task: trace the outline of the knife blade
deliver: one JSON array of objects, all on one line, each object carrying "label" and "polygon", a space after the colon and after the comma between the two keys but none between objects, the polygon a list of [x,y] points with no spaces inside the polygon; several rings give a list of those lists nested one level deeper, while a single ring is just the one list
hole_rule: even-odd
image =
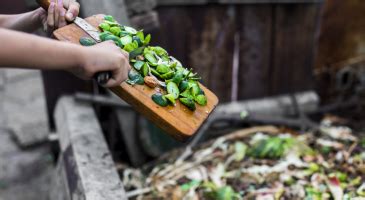
[{"label": "knife blade", "polygon": [[91,25],[86,21],[83,19],[77,16],[73,22],[82,29],[91,37],[98,43],[102,42],[99,36],[99,32],[96,28]]},{"label": "knife blade", "polygon": [[[73,22],[75,24],[88,34],[88,35],[98,43],[102,42],[99,36],[99,31],[93,26],[83,19],[77,16]],[[103,85],[105,85],[111,77],[112,76],[111,72],[98,72],[94,77],[98,84]],[[37,2],[43,9],[48,10],[49,7],[51,2],[49,1],[51,0],[36,0]]]}]

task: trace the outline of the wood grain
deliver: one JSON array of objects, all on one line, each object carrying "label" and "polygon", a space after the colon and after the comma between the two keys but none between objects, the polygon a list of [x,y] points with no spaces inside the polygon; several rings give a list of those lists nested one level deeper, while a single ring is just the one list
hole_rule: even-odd
[{"label": "wood grain", "polygon": [[316,39],[316,33],[318,21],[319,5],[304,4],[300,5],[289,4],[284,6],[280,6],[276,5],[274,8],[275,12],[275,20],[273,26],[275,33],[273,48],[272,67],[270,72],[272,81],[270,87],[271,95],[300,91],[304,91],[313,88],[314,79],[313,78],[313,68],[315,51],[314,46]]},{"label": "wood grain", "polygon": [[[156,88],[152,89],[144,85],[138,85],[132,86],[126,83],[122,83],[119,87],[110,88],[115,94],[128,103],[137,111],[143,115],[162,129],[178,140],[183,141],[194,135],[194,134],[208,117],[214,109],[218,103],[218,98],[212,92],[202,85],[200,85],[207,97],[208,101],[208,105],[203,107],[197,105],[197,109],[193,112],[189,110],[183,105],[177,102],[176,106],[161,107],[154,103],[151,99],[152,94],[156,93]],[[74,24],[72,24],[55,31],[54,33],[54,37],[61,41],[64,41],[79,44],[79,38],[87,35],[86,33]],[[96,27],[103,19],[103,15],[95,15],[86,19],[90,24]]]}]

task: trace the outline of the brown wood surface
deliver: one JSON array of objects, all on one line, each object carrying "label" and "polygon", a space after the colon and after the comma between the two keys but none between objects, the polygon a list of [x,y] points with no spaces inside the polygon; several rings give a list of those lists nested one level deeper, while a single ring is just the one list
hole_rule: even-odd
[{"label": "brown wood surface", "polygon": [[[232,4],[176,5],[160,6],[156,8],[160,21],[160,28],[152,32],[154,37],[153,41],[162,44],[188,67],[196,67],[196,71],[203,77],[203,84],[212,90],[219,98],[221,102],[229,102],[236,99],[241,100],[276,95],[313,89],[313,63],[316,46],[316,38],[318,29],[320,8],[321,4],[315,3],[294,3],[297,1],[289,1],[293,3]],[[236,45],[239,46],[239,58],[238,74],[234,74],[233,59]],[[165,37],[166,32],[171,33]],[[236,41],[238,35],[240,41]]]},{"label": "brown wood surface", "polygon": [[313,78],[314,52],[319,20],[319,5],[305,4],[297,5],[291,4],[283,6],[279,5],[274,6],[275,16],[275,20],[273,26],[275,33],[275,37],[273,42],[272,61],[272,67],[270,72],[272,81],[271,82],[270,89],[273,94],[282,93],[291,93],[297,91],[301,91],[313,88],[314,79]]},{"label": "brown wood surface", "polygon": [[237,93],[239,99],[258,98],[269,95],[270,79],[271,74],[270,74],[272,50],[271,47],[273,39],[272,25],[273,21],[272,16],[273,12],[272,5],[249,5],[238,8],[238,23],[240,38],[240,52],[239,50],[240,57],[239,64],[240,64],[238,77],[239,89]]},{"label": "brown wood surface", "polygon": [[232,71],[232,63],[235,29],[234,16],[229,13],[226,6],[211,5],[209,6],[194,6],[186,7],[182,6],[170,7],[161,7],[157,9],[160,21],[160,29],[152,32],[154,42],[162,45],[178,59],[182,61],[187,68],[194,68],[202,78],[202,83],[211,89],[219,98],[221,102],[227,102],[231,101]]},{"label": "brown wood surface", "polygon": [[[176,106],[161,107],[154,103],[151,99],[152,94],[156,93],[156,89],[152,89],[144,85],[140,85],[132,86],[126,83],[123,83],[119,86],[111,89],[114,93],[127,102],[139,112],[165,131],[175,138],[182,141],[187,139],[193,135],[207,118],[214,109],[218,103],[218,98],[209,90],[205,87],[201,85],[201,87],[204,91],[208,100],[208,106],[197,106],[197,110],[193,112],[189,110],[183,105],[177,102]],[[54,32],[54,36],[59,40],[79,44],[79,39],[87,34],[73,23]],[[103,19],[103,15],[96,15],[86,19],[90,24],[96,27]]]}]

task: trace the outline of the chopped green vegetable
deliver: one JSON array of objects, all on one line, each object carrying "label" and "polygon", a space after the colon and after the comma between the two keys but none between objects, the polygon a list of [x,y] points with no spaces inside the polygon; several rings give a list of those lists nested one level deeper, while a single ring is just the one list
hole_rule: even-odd
[{"label": "chopped green vegetable", "polygon": [[145,63],[146,62],[141,61],[137,61],[133,64],[135,65],[133,65],[136,70],[140,70],[142,68]]},{"label": "chopped green vegetable", "polygon": [[104,18],[106,21],[113,22],[115,21],[113,16],[109,15],[106,15]]},{"label": "chopped green vegetable", "polygon": [[98,26],[104,31],[109,31],[110,29],[110,25],[106,23],[102,23]]},{"label": "chopped green vegetable", "polygon": [[181,98],[179,99],[182,104],[188,107],[191,111],[195,111],[196,109],[196,108],[195,104],[193,100],[189,98]]},{"label": "chopped green vegetable", "polygon": [[120,39],[122,44],[125,45],[126,45],[132,42],[132,37],[128,35],[126,36],[120,38],[122,39]]},{"label": "chopped green vegetable", "polygon": [[194,99],[199,105],[203,106],[207,105],[207,99],[205,95],[199,94],[201,95],[197,95]]},{"label": "chopped green vegetable", "polygon": [[[129,74],[129,78],[126,82],[132,85],[139,84],[146,84],[143,77],[150,76],[155,79],[146,79],[149,80],[154,80],[157,86],[166,87],[167,93],[165,96],[161,95],[155,95],[153,100],[159,99],[159,105],[165,105],[165,101],[170,103],[171,105],[175,105],[177,99],[181,96],[180,101],[182,100],[182,104],[187,106],[191,110],[196,110],[195,102],[204,107],[207,103],[207,99],[204,93],[199,86],[197,80],[200,80],[196,73],[184,68],[179,60],[169,55],[165,49],[159,46],[148,46],[151,40],[151,35],[149,34],[145,35],[143,30],[137,30],[131,27],[120,25],[111,15],[106,15],[103,22],[99,24],[99,28],[103,31],[99,34],[101,41],[106,41],[110,40],[115,42],[118,46],[129,53],[130,64],[133,66],[133,70]],[[80,39],[80,43],[86,46],[95,44],[88,39]]]},{"label": "chopped green vegetable", "polygon": [[167,100],[162,94],[158,93],[157,93],[153,95],[152,96],[152,100],[157,104],[163,107],[166,107],[168,104]]},{"label": "chopped green vegetable", "polygon": [[174,82],[169,82],[167,85],[167,91],[168,93],[173,95],[175,100],[176,99],[178,98],[180,94],[179,90],[177,86]]},{"label": "chopped green vegetable", "polygon": [[92,46],[96,44],[96,42],[91,38],[87,37],[83,37],[79,39],[81,40],[79,41],[81,45],[86,46]]}]

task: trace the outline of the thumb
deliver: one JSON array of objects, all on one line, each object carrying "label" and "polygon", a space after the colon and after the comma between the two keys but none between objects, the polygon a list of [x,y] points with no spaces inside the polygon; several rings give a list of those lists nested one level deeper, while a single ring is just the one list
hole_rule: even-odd
[{"label": "thumb", "polygon": [[73,3],[70,3],[67,11],[66,16],[67,21],[73,21],[79,14],[80,7],[79,3],[75,2],[71,2]]}]

